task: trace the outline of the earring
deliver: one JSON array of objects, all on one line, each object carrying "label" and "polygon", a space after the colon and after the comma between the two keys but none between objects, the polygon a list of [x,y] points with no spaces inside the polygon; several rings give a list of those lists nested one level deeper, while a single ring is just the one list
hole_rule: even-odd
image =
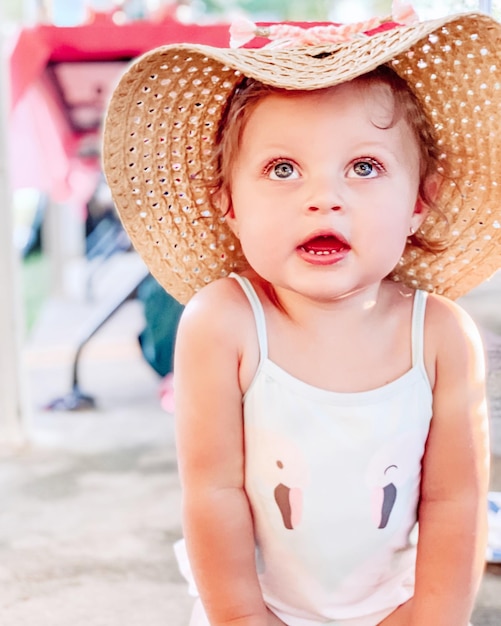
[{"label": "earring", "polygon": [[410,236],[414,235],[415,231],[412,226],[409,229],[409,236]]}]

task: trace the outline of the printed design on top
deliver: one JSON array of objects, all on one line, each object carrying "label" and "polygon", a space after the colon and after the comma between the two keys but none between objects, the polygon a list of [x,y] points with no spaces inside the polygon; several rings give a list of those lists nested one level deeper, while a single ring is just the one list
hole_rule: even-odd
[{"label": "printed design on top", "polygon": [[250,437],[258,442],[259,458],[258,469],[261,483],[269,494],[279,515],[280,523],[286,530],[293,530],[300,525],[303,514],[304,490],[310,480],[310,472],[304,455],[300,448],[292,442],[289,438],[270,430],[254,427],[249,427],[246,432],[246,440]]},{"label": "printed design on top", "polygon": [[[259,442],[259,470],[261,482],[279,513],[281,525],[287,530],[294,530],[302,523],[305,490],[310,482],[310,473],[305,456],[299,447],[288,438],[270,430],[253,427],[248,434]],[[365,482],[370,491],[367,506],[371,516],[373,527],[380,530],[386,529],[395,515],[399,502],[399,495],[404,485],[416,478],[420,470],[420,463],[415,460],[415,442],[420,440],[419,432],[413,431],[398,435],[378,449],[369,462],[365,475]]]},{"label": "printed design on top", "polygon": [[371,494],[371,509],[373,524],[379,529],[386,529],[399,502],[399,491],[421,468],[416,468],[415,451],[415,442],[419,440],[419,434],[414,431],[401,434],[380,448],[373,456],[369,463],[366,475],[366,482]]}]

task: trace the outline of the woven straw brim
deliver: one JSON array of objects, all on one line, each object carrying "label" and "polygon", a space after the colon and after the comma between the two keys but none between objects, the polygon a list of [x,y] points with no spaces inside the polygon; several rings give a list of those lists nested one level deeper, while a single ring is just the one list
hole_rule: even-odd
[{"label": "woven straw brim", "polygon": [[438,203],[450,222],[447,230],[433,211],[421,229],[429,237],[445,236],[448,243],[445,252],[431,254],[409,244],[393,278],[414,287],[457,298],[486,279],[501,266],[501,131],[500,82],[501,26],[486,15],[463,14],[408,27],[400,27],[342,44],[298,49],[220,49],[199,45],[171,45],[155,49],[134,62],[120,80],[109,105],[105,124],[103,157],[106,176],[120,217],[133,243],[154,276],[182,304],[206,283],[247,267],[238,241],[210,202],[210,184],[214,170],[213,155],[219,122],[231,94],[244,75],[281,88],[313,90],[343,83],[386,63],[408,82],[435,128],[444,157],[451,165],[452,180],[442,184]]}]

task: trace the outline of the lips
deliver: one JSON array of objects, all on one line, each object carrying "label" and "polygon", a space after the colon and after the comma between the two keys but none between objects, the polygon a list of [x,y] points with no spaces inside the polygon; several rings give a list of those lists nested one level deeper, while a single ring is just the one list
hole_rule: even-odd
[{"label": "lips", "polygon": [[306,240],[298,246],[299,250],[312,257],[323,257],[343,255],[350,250],[350,247],[346,240],[340,235],[336,233],[327,233],[313,236]]}]

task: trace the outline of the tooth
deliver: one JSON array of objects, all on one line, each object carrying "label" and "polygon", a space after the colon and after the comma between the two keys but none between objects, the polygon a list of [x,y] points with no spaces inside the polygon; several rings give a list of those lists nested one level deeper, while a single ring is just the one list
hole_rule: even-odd
[{"label": "tooth", "polygon": [[318,256],[335,254],[335,250],[320,250],[316,251],[311,249],[307,250],[303,245],[301,249],[311,255]]}]

